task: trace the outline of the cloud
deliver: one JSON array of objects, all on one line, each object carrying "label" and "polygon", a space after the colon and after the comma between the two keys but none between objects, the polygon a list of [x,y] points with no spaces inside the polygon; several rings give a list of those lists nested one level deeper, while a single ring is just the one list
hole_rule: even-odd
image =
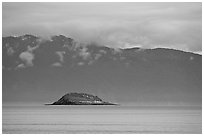
[{"label": "cloud", "polygon": [[88,63],[88,65],[92,65],[94,62],[94,60],[90,60]]},{"label": "cloud", "polygon": [[84,62],[78,62],[77,65],[81,66],[85,64]]},{"label": "cloud", "polygon": [[7,54],[10,56],[12,56],[15,52],[13,48],[11,47],[10,46],[7,50]]},{"label": "cloud", "polygon": [[62,64],[58,62],[56,62],[52,64],[52,66],[57,67],[62,67]]},{"label": "cloud", "polygon": [[122,50],[119,48],[113,48],[112,53],[114,54],[118,54],[122,53]]},{"label": "cloud", "polygon": [[39,45],[32,47],[29,45],[27,47],[27,51],[30,52],[32,52],[38,48],[39,48]]},{"label": "cloud", "polygon": [[19,69],[27,67],[25,65],[21,63],[22,64],[20,64],[14,69]]},{"label": "cloud", "polygon": [[59,57],[59,61],[63,63],[64,61],[64,56],[63,56],[65,53],[65,51],[57,51],[56,53]]},{"label": "cloud", "polygon": [[108,53],[104,50],[99,50],[100,53],[104,54]]},{"label": "cloud", "polygon": [[97,60],[103,55],[101,54],[96,54],[95,56],[95,60]]},{"label": "cloud", "polygon": [[33,53],[33,51],[37,49],[38,47],[39,49],[39,45],[32,47],[29,45],[27,46],[27,50],[23,52],[19,55],[19,57],[24,63],[25,64],[20,64],[16,67],[18,68],[22,68],[31,67],[34,65],[33,62],[33,61],[35,57]]},{"label": "cloud", "polygon": [[24,51],[26,52],[22,52],[19,56],[20,59],[24,62],[27,67],[29,67],[33,66],[33,62],[32,62],[34,58],[34,54],[30,53],[32,52]]},{"label": "cloud", "polygon": [[88,51],[87,47],[81,47],[83,48],[79,49],[79,56],[80,56],[85,60],[86,60],[90,57],[90,53]]},{"label": "cloud", "polygon": [[92,42],[116,48],[120,47],[121,48],[138,47],[147,48],[164,47],[173,48],[195,52],[199,52],[202,51],[202,3],[196,3],[190,2],[192,3],[3,3],[3,13],[2,17],[3,19],[2,23],[3,27],[3,36],[14,35],[21,35],[26,33],[30,33],[42,36],[43,37],[48,37],[51,35],[63,34],[67,36],[83,42]]}]

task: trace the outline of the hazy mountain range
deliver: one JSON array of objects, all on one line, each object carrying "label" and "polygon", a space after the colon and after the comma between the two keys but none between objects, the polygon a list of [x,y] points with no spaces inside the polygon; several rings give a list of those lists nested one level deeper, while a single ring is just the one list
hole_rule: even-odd
[{"label": "hazy mountain range", "polygon": [[39,37],[31,35],[25,35],[17,37],[3,37],[2,51],[3,87],[3,102],[37,102],[48,103],[54,101],[65,93],[74,92],[81,92],[94,94],[107,101],[119,103],[151,104],[172,105],[181,105],[185,104],[196,105],[201,105],[202,99],[202,56],[197,54],[177,50],[160,48],[154,49],[128,48],[130,49],[115,49],[103,46],[98,46],[93,43],[91,44],[85,44],[77,42],[73,39],[63,36],[64,35],[54,36],[49,39],[43,39]]}]

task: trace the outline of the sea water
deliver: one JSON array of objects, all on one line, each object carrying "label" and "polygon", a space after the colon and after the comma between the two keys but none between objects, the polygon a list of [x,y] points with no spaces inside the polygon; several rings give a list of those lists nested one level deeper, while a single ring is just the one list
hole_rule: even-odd
[{"label": "sea water", "polygon": [[195,133],[202,133],[202,112],[201,107],[189,106],[115,106],[111,105],[109,106],[105,105],[93,106],[95,105],[85,106],[68,105],[66,106],[49,106],[41,105],[39,106],[3,106],[2,111],[2,129],[3,133],[17,133],[15,134],[24,133],[87,133],[107,133],[105,134],[116,133],[118,134],[123,133],[148,133],[155,134],[160,133],[167,134],[184,133],[182,134]]}]

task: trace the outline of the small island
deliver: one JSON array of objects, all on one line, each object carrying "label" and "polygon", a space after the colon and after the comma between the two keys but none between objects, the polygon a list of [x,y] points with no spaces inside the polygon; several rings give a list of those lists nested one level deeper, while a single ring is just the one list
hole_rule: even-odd
[{"label": "small island", "polygon": [[118,105],[113,103],[107,102],[106,102],[101,99],[97,96],[95,96],[90,94],[82,93],[68,93],[63,96],[57,101],[51,104],[45,104],[48,105]]}]

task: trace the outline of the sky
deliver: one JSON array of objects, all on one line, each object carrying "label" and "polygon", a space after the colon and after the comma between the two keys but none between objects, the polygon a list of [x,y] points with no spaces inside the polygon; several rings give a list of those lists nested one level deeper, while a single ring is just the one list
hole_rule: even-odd
[{"label": "sky", "polygon": [[3,36],[30,34],[37,35],[48,39],[50,36],[62,34],[75,39],[81,42],[85,42],[89,43],[91,42],[115,48],[130,48],[134,47],[149,48],[157,48],[155,47],[170,48],[193,52],[201,54],[202,50],[202,3],[134,3],[29,3],[10,3],[3,2],[2,26]]}]

